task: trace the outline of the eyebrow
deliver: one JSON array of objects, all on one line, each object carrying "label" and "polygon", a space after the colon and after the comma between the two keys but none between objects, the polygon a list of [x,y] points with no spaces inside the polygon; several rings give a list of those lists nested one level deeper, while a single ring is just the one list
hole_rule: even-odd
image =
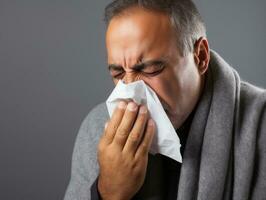
[{"label": "eyebrow", "polygon": [[[130,67],[133,69],[137,71],[139,71],[149,66],[153,65],[158,66],[166,63],[166,60],[164,59],[159,59],[157,60],[150,60],[143,62],[133,65],[133,67]],[[124,67],[123,66],[115,64],[109,64],[108,67],[109,70],[120,70]]]}]

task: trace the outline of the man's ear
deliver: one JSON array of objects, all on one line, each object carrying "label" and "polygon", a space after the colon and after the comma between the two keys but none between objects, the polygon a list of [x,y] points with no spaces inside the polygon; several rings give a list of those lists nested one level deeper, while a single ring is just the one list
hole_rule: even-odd
[{"label": "man's ear", "polygon": [[208,40],[206,38],[202,37],[195,42],[194,47],[194,58],[195,62],[198,67],[199,73],[202,75],[207,71],[209,63],[210,57],[209,47]]}]

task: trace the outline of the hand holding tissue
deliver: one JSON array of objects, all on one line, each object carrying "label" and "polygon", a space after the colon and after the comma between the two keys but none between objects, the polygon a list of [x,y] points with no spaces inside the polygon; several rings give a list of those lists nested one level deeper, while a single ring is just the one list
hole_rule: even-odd
[{"label": "hand holding tissue", "polygon": [[158,153],[164,155],[173,159],[181,163],[182,161],[182,157],[180,151],[180,141],[176,132],[164,109],[161,104],[159,99],[156,94],[149,86],[144,83],[142,80],[134,82],[125,85],[122,81],[119,81],[117,85],[107,100],[106,103],[109,115],[112,116],[113,112],[117,105],[120,100],[132,100],[139,105],[142,104],[147,105],[151,117],[155,122],[156,126],[156,130],[153,141],[151,146],[150,153],[154,154]]}]

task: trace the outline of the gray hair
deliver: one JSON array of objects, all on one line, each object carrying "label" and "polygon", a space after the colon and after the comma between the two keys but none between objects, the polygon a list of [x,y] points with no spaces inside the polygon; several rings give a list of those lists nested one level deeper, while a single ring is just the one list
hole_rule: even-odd
[{"label": "gray hair", "polygon": [[194,43],[201,37],[206,37],[206,29],[203,21],[194,3],[190,0],[115,0],[108,4],[105,9],[104,20],[108,26],[109,23],[113,17],[120,15],[127,9],[134,6],[138,6],[148,10],[162,12],[168,15],[173,26],[176,32],[177,36],[178,47],[181,54],[185,55],[190,52],[193,52],[194,48]]}]

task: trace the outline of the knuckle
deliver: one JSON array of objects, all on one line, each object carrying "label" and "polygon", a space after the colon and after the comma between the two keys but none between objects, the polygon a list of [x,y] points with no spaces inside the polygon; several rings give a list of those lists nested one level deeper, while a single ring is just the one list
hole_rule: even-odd
[{"label": "knuckle", "polygon": [[138,132],[133,132],[131,133],[129,138],[131,142],[138,142],[141,136],[142,135]]},{"label": "knuckle", "polygon": [[128,134],[128,132],[125,128],[119,127],[117,131],[117,135],[122,137],[126,137]]},{"label": "knuckle", "polygon": [[140,146],[141,149],[144,154],[146,154],[148,151],[148,147],[149,147],[148,143],[147,143],[143,141]]},{"label": "knuckle", "polygon": [[142,142],[142,143],[141,145],[142,149],[146,150],[144,149],[148,149],[148,144],[146,142]]},{"label": "knuckle", "polygon": [[144,120],[147,118],[148,114],[146,113],[140,113],[138,116],[139,119]]},{"label": "knuckle", "polygon": [[114,131],[118,129],[118,125],[114,124],[115,123],[110,123],[109,127],[110,131]]},{"label": "knuckle", "polygon": [[143,115],[139,115],[137,120],[140,125],[144,126],[145,125],[147,120],[147,116]]},{"label": "knuckle", "polygon": [[135,159],[133,155],[126,153],[122,153],[121,155],[121,159],[123,162],[124,167],[126,167],[132,169],[133,169],[138,165],[139,161]]}]

